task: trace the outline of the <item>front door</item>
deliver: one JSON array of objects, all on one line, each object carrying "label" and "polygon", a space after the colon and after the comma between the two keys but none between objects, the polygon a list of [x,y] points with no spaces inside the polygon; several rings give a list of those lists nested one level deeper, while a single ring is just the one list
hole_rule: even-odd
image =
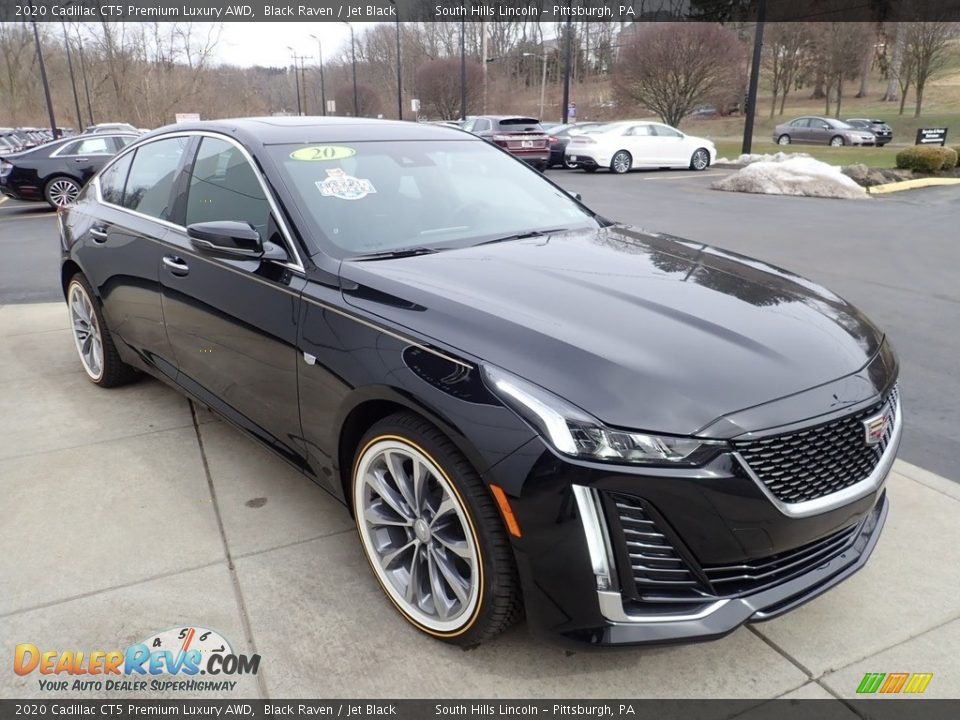
[{"label": "front door", "polygon": [[[303,277],[292,262],[223,259],[195,248],[184,228],[168,233],[168,247],[161,260],[160,275],[163,288],[163,308],[167,331],[179,368],[178,381],[185,389],[264,442],[300,468],[305,468],[298,409],[296,341]],[[183,225],[224,220],[247,222],[264,238],[292,252],[269,202],[259,175],[239,146],[230,140],[204,135],[185,180],[178,206]]]}]

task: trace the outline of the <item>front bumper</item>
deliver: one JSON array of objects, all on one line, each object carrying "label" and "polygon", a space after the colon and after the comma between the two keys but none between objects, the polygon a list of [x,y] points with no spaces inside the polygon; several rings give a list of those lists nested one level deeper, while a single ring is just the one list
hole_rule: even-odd
[{"label": "front bumper", "polygon": [[[873,471],[860,482],[819,499],[790,505],[778,503],[737,453],[724,452],[703,466],[688,469],[628,468],[575,461],[555,455],[538,437],[488,472],[489,480],[508,488],[512,478],[525,477],[521,491],[512,495],[511,504],[524,536],[513,542],[531,630],[550,639],[589,645],[659,644],[714,639],[730,633],[744,623],[770,619],[813,599],[860,569],[868,560],[885,521],[888,505],[883,487],[897,453],[902,430],[899,400],[890,438]],[[624,512],[632,500],[637,507]]]}]

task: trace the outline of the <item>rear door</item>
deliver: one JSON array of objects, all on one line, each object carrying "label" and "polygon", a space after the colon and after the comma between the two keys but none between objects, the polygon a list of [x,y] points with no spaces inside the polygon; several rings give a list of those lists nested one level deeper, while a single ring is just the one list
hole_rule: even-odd
[{"label": "rear door", "polygon": [[660,162],[657,145],[657,140],[649,123],[643,123],[628,128],[623,134],[622,143],[631,154],[634,167],[655,165]]},{"label": "rear door", "polygon": [[118,347],[122,355],[134,354],[173,380],[176,375],[176,367],[163,323],[158,272],[165,238],[171,227],[172,195],[189,140],[186,136],[157,139],[121,156],[102,174],[88,192],[98,193],[100,207],[76,256],[102,300],[108,323],[119,340]]},{"label": "rear door", "polygon": [[[160,268],[166,329],[178,364],[178,384],[302,468],[306,468],[302,447],[297,394],[297,324],[304,280],[302,266],[283,223],[246,151],[236,142],[226,137],[203,135],[179,191],[176,213],[179,225],[168,233]],[[185,230],[190,224],[226,220],[249,223],[265,239],[287,249],[289,262],[218,258],[194,246]]]}]

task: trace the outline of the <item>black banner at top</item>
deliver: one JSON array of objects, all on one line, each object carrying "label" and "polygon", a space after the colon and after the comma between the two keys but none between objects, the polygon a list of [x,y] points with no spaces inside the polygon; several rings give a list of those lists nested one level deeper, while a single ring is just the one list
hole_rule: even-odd
[{"label": "black banner at top", "polygon": [[772,22],[838,22],[956,21],[960,20],[960,0],[292,0],[24,0],[0,0],[0,21],[75,22],[180,22],[184,21],[257,22],[269,21],[340,22],[398,21],[441,22],[519,21],[552,23],[566,21],[635,22],[668,21],[747,22],[755,20],[762,6],[766,20]]}]

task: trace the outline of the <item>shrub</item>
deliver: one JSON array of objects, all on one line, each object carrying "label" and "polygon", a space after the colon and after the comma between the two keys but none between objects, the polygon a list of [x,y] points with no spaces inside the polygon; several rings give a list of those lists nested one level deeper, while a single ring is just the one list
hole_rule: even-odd
[{"label": "shrub", "polygon": [[957,167],[958,163],[958,159],[960,159],[960,151],[956,148],[948,148],[942,148],[945,150],[946,156],[942,169],[949,170]]},{"label": "shrub", "polygon": [[899,152],[896,157],[896,163],[898,168],[924,172],[936,172],[942,169],[950,169],[957,166],[957,152],[950,148],[929,146],[914,146]]}]

